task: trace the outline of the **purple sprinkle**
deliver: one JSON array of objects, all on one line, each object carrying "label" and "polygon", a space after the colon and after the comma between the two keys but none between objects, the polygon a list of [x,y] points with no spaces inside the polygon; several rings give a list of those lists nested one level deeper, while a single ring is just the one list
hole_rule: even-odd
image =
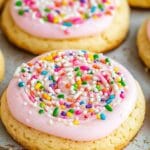
[{"label": "purple sprinkle", "polygon": [[61,114],[62,116],[66,116],[66,112],[64,111],[62,111]]},{"label": "purple sprinkle", "polygon": [[92,108],[92,104],[88,104],[87,103],[86,108]]}]

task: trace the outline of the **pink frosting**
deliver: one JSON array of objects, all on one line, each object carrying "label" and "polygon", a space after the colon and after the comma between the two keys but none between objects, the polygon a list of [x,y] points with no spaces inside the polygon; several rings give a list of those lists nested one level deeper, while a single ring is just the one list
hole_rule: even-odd
[{"label": "pink frosting", "polygon": [[150,20],[147,25],[147,33],[149,41],[150,41]]},{"label": "pink frosting", "polygon": [[52,135],[60,137],[78,141],[89,141],[99,139],[108,135],[111,133],[121,125],[127,118],[133,109],[135,105],[135,103],[137,99],[137,89],[135,81],[131,74],[121,65],[114,61],[111,62],[115,64],[120,68],[126,79],[126,82],[129,88],[129,89],[125,98],[121,103],[114,108],[113,112],[106,112],[107,118],[107,119],[103,121],[99,120],[89,120],[82,123],[77,126],[72,126],[66,125],[62,122],[55,121],[53,124],[49,124],[49,117],[46,115],[40,115],[36,112],[39,111],[32,105],[34,104],[28,103],[29,99],[27,95],[25,93],[23,89],[18,87],[18,77],[14,77],[11,81],[8,87],[7,92],[7,100],[9,108],[11,113],[15,118],[15,119],[24,124],[30,127],[46,133]]},{"label": "pink frosting", "polygon": [[63,33],[65,32],[61,29],[61,25],[57,24],[49,23],[43,23],[39,22],[39,20],[34,19],[33,20],[31,16],[19,16],[16,11],[14,6],[13,5],[15,4],[12,4],[10,9],[12,17],[17,25],[23,30],[28,33],[37,37],[43,38],[62,39],[76,38],[90,36],[100,33],[108,27],[111,23],[113,19],[114,15],[114,13],[111,15],[105,15],[101,17],[99,18],[101,19],[90,19],[81,24],[77,25],[73,25],[73,26],[69,28],[68,33],[69,31],[69,34]]}]

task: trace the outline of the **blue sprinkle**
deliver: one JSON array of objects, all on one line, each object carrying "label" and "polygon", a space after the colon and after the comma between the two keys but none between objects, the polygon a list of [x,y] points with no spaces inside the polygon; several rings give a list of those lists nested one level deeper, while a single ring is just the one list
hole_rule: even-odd
[{"label": "blue sprinkle", "polygon": [[96,6],[92,6],[90,11],[92,12],[90,13],[94,13],[96,11],[97,7]]},{"label": "blue sprinkle", "polygon": [[101,120],[106,120],[106,115],[103,113],[101,113],[100,116]]},{"label": "blue sprinkle", "polygon": [[107,99],[106,102],[108,104],[109,104],[114,100],[112,99]]},{"label": "blue sprinkle", "polygon": [[19,82],[18,85],[20,87],[24,87],[25,85],[25,83],[23,82]]},{"label": "blue sprinkle", "polygon": [[114,99],[115,97],[115,95],[110,95],[109,99]]},{"label": "blue sprinkle", "polygon": [[47,75],[48,73],[49,72],[45,70],[41,72],[41,75]]},{"label": "blue sprinkle", "polygon": [[86,102],[82,101],[79,101],[81,102],[78,104],[82,105]]},{"label": "blue sprinkle", "polygon": [[70,22],[64,22],[63,25],[69,27],[73,26],[72,25],[72,23]]},{"label": "blue sprinkle", "polygon": [[112,102],[115,97],[115,95],[110,95],[109,99],[106,100],[106,103],[109,104]]}]

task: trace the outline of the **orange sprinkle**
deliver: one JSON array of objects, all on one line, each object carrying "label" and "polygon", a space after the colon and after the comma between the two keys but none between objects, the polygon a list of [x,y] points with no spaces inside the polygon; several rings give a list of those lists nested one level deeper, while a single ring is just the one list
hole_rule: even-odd
[{"label": "orange sprinkle", "polygon": [[97,69],[101,69],[100,68],[98,65],[95,64],[94,63],[93,68]]},{"label": "orange sprinkle", "polygon": [[67,88],[70,88],[71,87],[70,83],[68,83],[64,86]]}]

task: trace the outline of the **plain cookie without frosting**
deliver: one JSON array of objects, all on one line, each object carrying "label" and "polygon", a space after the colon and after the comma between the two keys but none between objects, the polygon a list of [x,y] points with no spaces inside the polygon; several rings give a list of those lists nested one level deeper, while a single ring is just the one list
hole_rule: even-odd
[{"label": "plain cookie without frosting", "polygon": [[147,35],[147,30],[146,32],[148,20],[146,20],[141,26],[138,33],[137,38],[137,47],[138,45],[139,54],[140,58],[141,58],[148,68],[150,68],[150,42]]},{"label": "plain cookie without frosting", "polygon": [[100,52],[105,52],[114,48],[118,46],[125,38],[127,34],[129,26],[129,10],[128,5],[126,0],[123,0],[121,5],[118,9],[114,17],[114,19],[111,25],[104,31],[98,35],[89,37],[65,40],[60,40],[46,39],[38,38],[28,34],[20,29],[14,22],[11,16],[10,17],[9,8],[8,9],[9,2],[6,6],[3,12],[2,17],[2,29],[3,31],[6,35],[9,40],[10,41],[19,47],[32,53],[36,54],[40,54],[46,52],[50,50],[62,49],[66,49],[70,48],[75,49],[86,49],[91,51]]}]

